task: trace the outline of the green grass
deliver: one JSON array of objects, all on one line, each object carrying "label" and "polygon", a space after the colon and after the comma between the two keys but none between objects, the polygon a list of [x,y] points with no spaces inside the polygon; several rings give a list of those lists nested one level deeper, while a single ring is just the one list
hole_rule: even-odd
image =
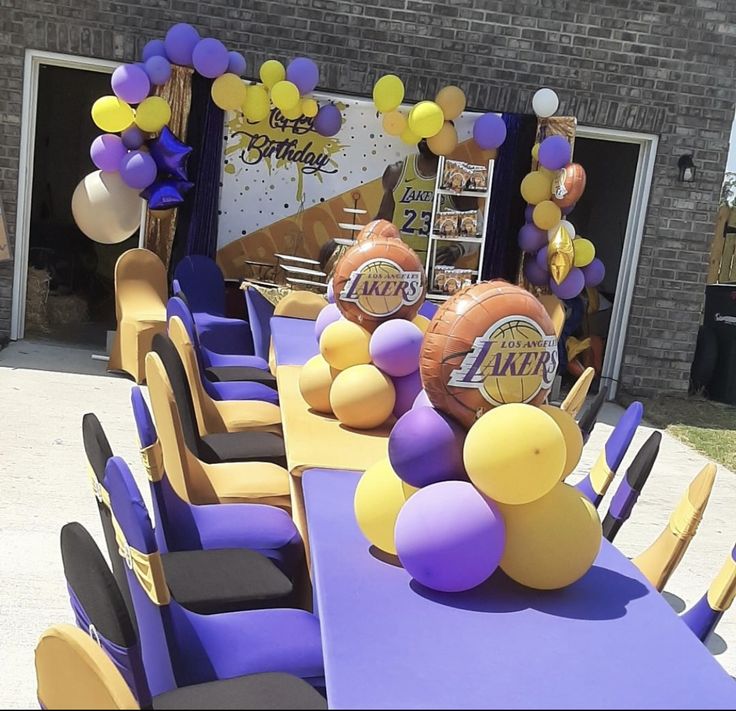
[{"label": "green grass", "polygon": [[627,404],[635,399],[643,403],[645,410],[645,420],[655,426],[664,430],[702,454],[736,472],[736,407],[707,400],[698,396],[686,397],[664,396],[652,398],[635,398],[627,396],[621,399]]}]

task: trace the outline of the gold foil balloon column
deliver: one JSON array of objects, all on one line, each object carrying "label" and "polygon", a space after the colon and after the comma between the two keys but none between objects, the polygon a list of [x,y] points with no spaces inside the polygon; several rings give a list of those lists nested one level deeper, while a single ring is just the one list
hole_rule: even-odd
[{"label": "gold foil balloon column", "polygon": [[572,239],[566,229],[561,224],[549,243],[547,257],[549,270],[552,277],[556,284],[560,284],[566,279],[574,265],[574,248]]}]

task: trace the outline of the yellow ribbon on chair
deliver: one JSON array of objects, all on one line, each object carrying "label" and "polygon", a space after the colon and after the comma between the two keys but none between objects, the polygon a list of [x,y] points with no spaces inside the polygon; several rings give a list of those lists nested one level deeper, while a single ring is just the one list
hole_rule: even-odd
[{"label": "yellow ribbon on chair", "polygon": [[98,480],[96,475],[91,465],[88,465],[87,469],[94,495],[100,503],[103,503],[109,510],[110,506],[110,499],[107,491]]},{"label": "yellow ribbon on chair", "polygon": [[615,474],[610,468],[607,463],[604,450],[600,454],[590,471],[590,481],[595,492],[600,495],[605,495],[609,487],[615,476]]},{"label": "yellow ribbon on chair", "polygon": [[140,450],[143,464],[149,481],[154,482],[158,482],[162,480],[165,472],[164,468],[163,451],[159,440],[157,439],[153,444]]}]

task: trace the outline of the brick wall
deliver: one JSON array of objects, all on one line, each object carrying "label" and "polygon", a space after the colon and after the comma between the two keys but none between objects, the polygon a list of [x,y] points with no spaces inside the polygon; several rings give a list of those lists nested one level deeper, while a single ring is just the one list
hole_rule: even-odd
[{"label": "brick wall", "polygon": [[[23,58],[26,47],[124,61],[134,60],[147,40],[162,35],[173,22],[187,21],[245,54],[252,68],[270,56],[286,59],[302,53],[320,62],[323,88],[366,95],[377,77],[390,70],[405,78],[408,99],[426,98],[447,81],[461,83],[473,108],[503,111],[529,111],[531,93],[542,84],[554,87],[562,98],[561,112],[576,115],[582,124],[657,133],[660,140],[623,364],[622,381],[627,390],[685,390],[703,301],[708,245],[728,148],[728,138],[736,100],[736,2],[732,0],[600,0],[593,2],[575,0],[293,0],[273,3],[266,0],[130,0],[124,3],[93,0],[0,0],[0,190],[13,236],[16,204]],[[9,331],[12,264],[0,264],[0,338]],[[676,183],[678,156],[695,151],[698,181],[689,185]]]}]

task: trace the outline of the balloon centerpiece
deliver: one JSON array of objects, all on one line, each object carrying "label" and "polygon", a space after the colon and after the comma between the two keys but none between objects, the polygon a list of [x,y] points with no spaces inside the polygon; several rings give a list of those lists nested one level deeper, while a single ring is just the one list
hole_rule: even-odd
[{"label": "balloon centerpiece", "polygon": [[572,584],[586,573],[597,555],[602,537],[600,520],[594,507],[577,490],[561,482],[576,468],[584,443],[577,423],[568,413],[544,403],[557,367],[557,349],[552,322],[540,302],[529,292],[500,280],[464,288],[442,305],[428,326],[419,355],[422,389],[411,409],[398,419],[389,436],[388,457],[369,468],[361,479],[355,493],[355,515],[361,531],[374,546],[397,556],[406,570],[419,584],[443,592],[462,592],[484,583],[499,567],[517,583],[537,589],[556,589]]},{"label": "balloon centerpiece", "polygon": [[417,315],[425,296],[426,278],[417,254],[400,240],[397,228],[386,220],[376,220],[364,227],[357,235],[357,243],[346,252],[337,263],[331,285],[334,302],[327,305],[320,313],[315,323],[315,332],[321,353],[306,363],[300,375],[300,391],[308,405],[317,412],[333,415],[344,425],[357,429],[371,429],[383,425],[392,415],[399,417],[409,410],[421,389],[419,371],[419,355],[427,320]]}]

